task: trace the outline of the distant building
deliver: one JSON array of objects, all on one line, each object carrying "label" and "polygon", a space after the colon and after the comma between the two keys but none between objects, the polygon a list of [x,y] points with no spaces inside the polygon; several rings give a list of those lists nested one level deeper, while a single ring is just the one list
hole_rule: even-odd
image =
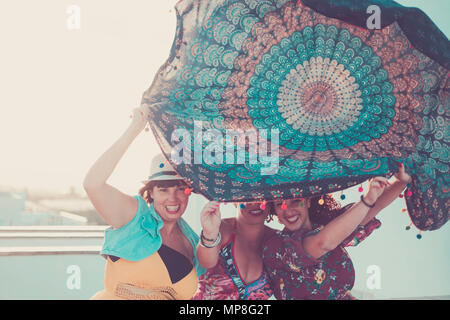
[{"label": "distant building", "polygon": [[88,221],[87,218],[64,210],[60,210],[49,208],[33,201],[27,201],[26,193],[22,192],[0,192],[0,226],[4,226],[53,225],[86,225]]},{"label": "distant building", "polygon": [[13,225],[17,223],[20,219],[20,214],[25,211],[26,194],[22,192],[16,192],[12,193],[6,192],[0,192],[0,225]]}]

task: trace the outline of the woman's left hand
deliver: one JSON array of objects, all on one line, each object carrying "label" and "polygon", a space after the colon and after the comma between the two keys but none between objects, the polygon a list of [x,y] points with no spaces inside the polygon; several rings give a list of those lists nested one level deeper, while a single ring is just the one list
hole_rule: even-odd
[{"label": "woman's left hand", "polygon": [[399,163],[397,164],[399,169],[398,172],[394,173],[394,176],[401,182],[405,184],[407,184],[411,182],[412,181],[412,177],[405,171],[405,166],[402,164],[404,163]]}]

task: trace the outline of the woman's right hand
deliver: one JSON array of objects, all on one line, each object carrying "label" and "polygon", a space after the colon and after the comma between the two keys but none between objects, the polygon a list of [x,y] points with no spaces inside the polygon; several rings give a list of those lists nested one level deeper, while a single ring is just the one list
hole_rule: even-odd
[{"label": "woman's right hand", "polygon": [[221,221],[221,215],[219,207],[220,206],[219,202],[215,201],[211,201],[205,205],[201,213],[201,222],[204,236],[209,239],[216,239],[219,233]]},{"label": "woman's right hand", "polygon": [[389,184],[388,179],[387,179],[383,177],[374,177],[369,180],[369,187],[367,192],[364,196],[364,197],[369,203],[370,204],[374,204],[384,191],[385,189]]}]

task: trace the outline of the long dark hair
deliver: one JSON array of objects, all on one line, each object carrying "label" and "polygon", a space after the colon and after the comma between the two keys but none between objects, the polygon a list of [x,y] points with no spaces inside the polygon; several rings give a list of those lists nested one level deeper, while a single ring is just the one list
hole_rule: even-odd
[{"label": "long dark hair", "polygon": [[[308,210],[310,220],[312,224],[317,225],[325,225],[338,216],[338,212],[341,206],[329,193],[325,195],[310,198],[310,207]],[[272,221],[274,216],[276,216],[275,206],[273,201],[268,203],[270,210],[268,217],[268,222]],[[324,200],[323,205],[319,204],[320,199]]]},{"label": "long dark hair", "polygon": [[[332,220],[338,216],[337,213],[342,206],[329,194],[311,198],[311,201],[309,211],[309,218],[312,224],[321,225],[326,225]],[[321,206],[319,203],[320,198],[324,200],[324,202]]]},{"label": "long dark hair", "polygon": [[159,180],[154,181],[151,181],[144,185],[138,192],[148,204],[152,204],[153,200],[150,195],[150,191],[153,191],[154,186],[155,187],[164,188],[168,188],[176,186],[187,187],[189,186],[182,180]]}]

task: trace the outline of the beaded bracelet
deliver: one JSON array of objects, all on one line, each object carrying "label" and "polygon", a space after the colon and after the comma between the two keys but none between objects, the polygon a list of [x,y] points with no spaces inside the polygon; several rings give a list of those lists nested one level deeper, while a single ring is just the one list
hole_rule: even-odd
[{"label": "beaded bracelet", "polygon": [[[203,234],[203,230],[202,229],[200,238],[201,242],[201,245],[206,248],[213,248],[217,246],[220,243],[221,239],[221,234],[219,231],[217,238],[215,240],[206,238]],[[209,241],[213,241],[215,242],[210,245],[205,244],[204,240]]]},{"label": "beaded bracelet", "polygon": [[363,197],[363,195],[360,196],[362,197],[360,197],[363,204],[370,208],[374,208],[375,207],[375,203],[372,205],[368,205],[370,204],[366,203]]}]

